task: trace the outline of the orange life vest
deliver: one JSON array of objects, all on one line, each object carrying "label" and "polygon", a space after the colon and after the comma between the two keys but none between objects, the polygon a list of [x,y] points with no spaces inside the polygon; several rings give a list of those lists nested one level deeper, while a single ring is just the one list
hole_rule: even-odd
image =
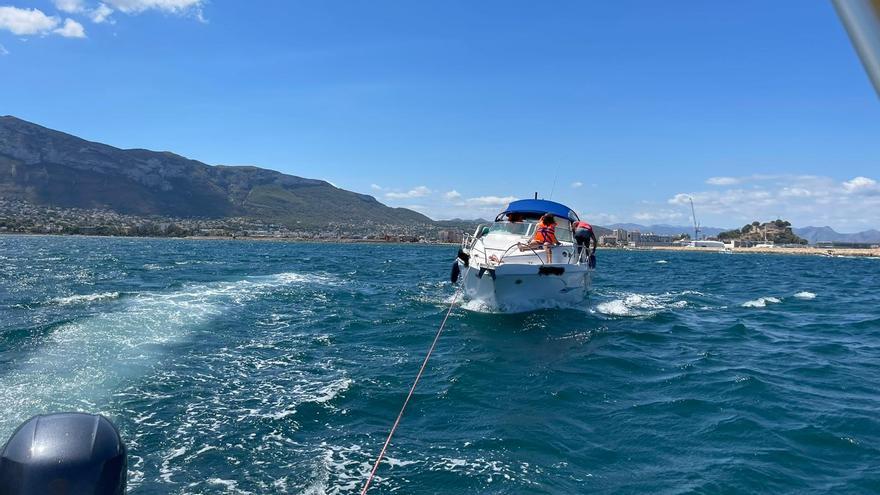
[{"label": "orange life vest", "polygon": [[575,230],[582,229],[592,230],[592,226],[588,223],[583,221],[577,221],[579,222],[575,222],[574,227]]},{"label": "orange life vest", "polygon": [[543,244],[545,243],[556,244],[558,243],[555,234],[555,230],[556,224],[546,225],[538,222],[534,238],[535,241]]}]

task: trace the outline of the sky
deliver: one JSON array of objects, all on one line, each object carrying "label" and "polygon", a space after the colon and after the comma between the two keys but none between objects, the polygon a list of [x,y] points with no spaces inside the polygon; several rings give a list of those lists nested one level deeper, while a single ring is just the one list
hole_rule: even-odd
[{"label": "sky", "polygon": [[211,164],[255,165],[305,177],[324,179],[342,188],[372,195],[386,204],[416,209],[435,219],[491,217],[511,199],[538,196],[566,203],[594,223],[689,224],[691,196],[704,226],[737,227],[755,220],[788,219],[796,226],[831,226],[844,233],[880,227],[880,103],[829,0],[663,1],[504,1],[165,0],[0,0],[0,112],[117,147],[166,150]]}]

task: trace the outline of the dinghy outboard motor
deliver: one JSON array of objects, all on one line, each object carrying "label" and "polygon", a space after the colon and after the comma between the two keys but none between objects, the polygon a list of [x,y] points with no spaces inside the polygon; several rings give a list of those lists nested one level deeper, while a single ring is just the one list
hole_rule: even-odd
[{"label": "dinghy outboard motor", "polygon": [[20,426],[8,441],[0,454],[0,494],[7,495],[123,495],[126,489],[127,467],[127,451],[115,426],[103,416],[80,413],[37,415]]}]

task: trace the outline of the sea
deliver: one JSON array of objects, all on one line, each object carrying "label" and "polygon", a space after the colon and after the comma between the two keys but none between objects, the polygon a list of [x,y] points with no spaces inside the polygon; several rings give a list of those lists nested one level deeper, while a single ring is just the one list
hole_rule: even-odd
[{"label": "sea", "polygon": [[[368,493],[380,494],[779,493],[879,493],[880,484],[880,259],[802,256],[599,250],[591,294],[579,306],[510,314],[493,313],[467,302],[454,310]],[[130,494],[348,494],[360,491],[453,296],[449,275],[455,246],[340,244],[20,236],[0,236],[0,444],[31,415],[65,411],[102,413],[117,425],[129,451],[128,485]]]}]

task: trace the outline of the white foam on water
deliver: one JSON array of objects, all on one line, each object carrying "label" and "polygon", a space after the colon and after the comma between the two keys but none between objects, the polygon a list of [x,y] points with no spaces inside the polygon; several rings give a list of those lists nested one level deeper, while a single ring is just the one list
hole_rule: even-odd
[{"label": "white foam on water", "polygon": [[331,401],[341,393],[349,389],[349,388],[353,382],[350,378],[344,376],[344,378],[331,382],[318,390],[318,394],[309,401],[321,404]]},{"label": "white foam on water", "polygon": [[49,302],[60,305],[72,305],[81,304],[118,299],[120,296],[120,292],[102,292],[104,293],[87,294],[53,298]]},{"label": "white foam on water", "polygon": [[483,313],[494,313],[499,311],[494,309],[488,304],[485,301],[477,299],[465,300],[461,305],[461,308],[468,311]]},{"label": "white foam on water", "polygon": [[760,297],[760,298],[753,300],[748,301],[742,304],[742,307],[749,308],[763,308],[770,304],[776,304],[781,303],[781,299],[774,297]]},{"label": "white foam on water", "polygon": [[209,478],[207,481],[208,484],[217,487],[222,487],[226,493],[231,493],[245,495],[249,495],[253,494],[253,492],[242,490],[238,488],[238,482],[234,480],[230,480],[218,478]]},{"label": "white foam on water", "polygon": [[508,464],[498,460],[486,459],[481,457],[467,458],[442,457],[435,461],[426,460],[428,470],[435,471],[461,472],[469,476],[485,478],[487,482],[492,483],[496,478],[508,481],[514,480],[528,485],[535,484],[531,480],[530,470],[532,470],[528,463],[522,462],[517,465]]},{"label": "white foam on water", "polygon": [[[4,406],[4,414],[0,421],[0,437],[6,438],[15,426],[34,414],[66,410],[94,410],[124,379],[149,372],[163,352],[162,345],[183,339],[193,330],[212,321],[229,309],[290,285],[332,282],[332,278],[294,273],[282,273],[275,275],[249,278],[236,281],[186,285],[178,291],[166,293],[141,293],[125,299],[125,303],[117,310],[100,314],[62,325],[52,330],[35,353],[22,358],[13,369],[0,377],[0,401]],[[329,397],[336,392],[328,389],[321,397]]]},{"label": "white foam on water", "polygon": [[661,312],[673,309],[680,309],[688,306],[688,301],[676,299],[685,293],[677,294],[667,292],[659,295],[632,293],[627,293],[619,294],[619,298],[600,303],[596,307],[596,311],[603,314],[611,316],[628,317],[647,317],[655,315]]},{"label": "white foam on water", "polygon": [[659,260],[654,262],[657,264],[666,264],[669,262],[666,260]]},{"label": "white foam on water", "polygon": [[802,292],[795,293],[794,296],[795,298],[809,300],[814,299],[816,298],[816,294],[811,292],[805,291],[800,291]]},{"label": "white foam on water", "polygon": [[[374,486],[381,485],[389,492],[406,491],[406,481],[402,483],[393,470],[414,465],[416,471],[454,472],[461,476],[484,479],[490,483],[496,480],[514,481],[521,484],[533,485],[534,473],[540,472],[540,468],[532,466],[525,462],[513,463],[462,453],[455,449],[456,453],[449,455],[434,455],[423,452],[404,451],[405,458],[385,457],[374,481]],[[335,495],[347,493],[354,493],[361,488],[372,467],[376,452],[366,451],[359,445],[341,446],[322,443],[314,457],[319,459],[310,484],[302,493],[312,495]]]},{"label": "white foam on water", "polygon": [[[304,495],[336,495],[344,493],[351,493],[360,488],[372,468],[370,453],[365,452],[360,445],[355,444],[347,447],[330,445],[322,442],[321,447],[320,459],[316,468],[310,485],[303,491]],[[373,482],[382,482],[382,476],[377,475]]]},{"label": "white foam on water", "polygon": [[170,266],[162,265],[150,263],[151,264],[145,264],[143,265],[143,269],[151,271],[164,270],[172,269],[174,267]]},{"label": "white foam on water", "polygon": [[[153,382],[168,390],[190,380],[212,383],[210,389],[186,400],[185,410],[176,416],[175,424],[163,428],[163,444],[171,454],[185,448],[186,455],[168,456],[160,481],[165,484],[198,483],[197,487],[205,493],[216,493],[218,488],[206,486],[197,474],[202,467],[200,456],[217,450],[230,457],[248,459],[251,477],[240,487],[263,493],[278,493],[276,475],[267,473],[262,466],[273,465],[291,457],[291,452],[302,453],[295,435],[298,422],[304,420],[296,415],[304,408],[309,415],[318,407],[327,414],[347,414],[345,410],[337,409],[333,403],[356,383],[338,366],[335,358],[324,354],[325,344],[315,344],[314,334],[292,332],[286,327],[264,327],[245,341],[198,356],[197,376],[191,377],[188,370],[177,371],[173,369],[153,375]],[[308,447],[308,459],[324,460],[328,465],[339,460],[338,451],[342,450],[346,459],[363,457],[363,462],[368,462],[366,453],[358,455],[356,446],[347,449],[323,446],[318,452]],[[299,488],[301,480],[297,480],[297,493],[347,493],[351,491],[331,488],[320,473],[330,473],[330,467],[308,480],[309,489]],[[343,484],[353,486],[364,479],[359,471]],[[264,430],[268,425],[273,429],[265,434],[248,433],[239,435],[236,431]],[[278,344],[295,348],[297,352],[279,352]],[[145,435],[155,434],[156,428],[142,430]],[[332,484],[340,478],[334,474]]]},{"label": "white foam on water", "polygon": [[511,303],[507,303],[501,307],[497,307],[481,299],[465,299],[460,306],[464,310],[478,313],[495,314],[503,313],[504,314],[521,313],[547,309],[570,309],[586,311],[586,309],[583,302],[574,303],[567,300],[539,299],[524,300],[515,304]]}]

